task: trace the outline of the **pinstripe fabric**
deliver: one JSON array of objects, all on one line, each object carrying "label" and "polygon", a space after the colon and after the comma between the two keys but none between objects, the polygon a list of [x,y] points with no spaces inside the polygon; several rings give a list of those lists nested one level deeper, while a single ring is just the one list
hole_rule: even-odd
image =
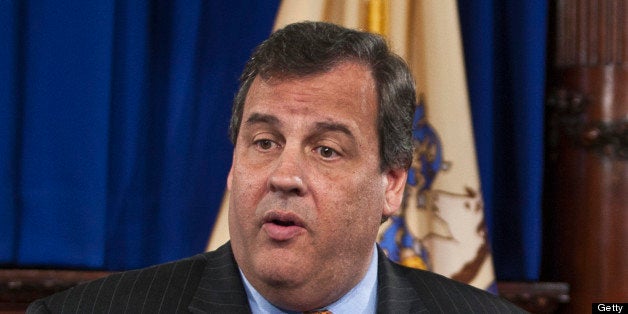
[{"label": "pinstripe fabric", "polygon": [[207,265],[201,277],[201,279],[189,309],[196,313],[250,313],[247,296],[229,243],[219,248],[214,255],[208,254]]},{"label": "pinstripe fabric", "polygon": [[[143,269],[124,272],[83,284],[32,303],[26,313],[226,313],[250,313],[247,297],[229,243],[214,251],[173,262]],[[378,313],[524,313],[511,304],[481,290],[453,281],[432,273],[405,268],[389,261],[380,250],[378,277]]]},{"label": "pinstripe fabric", "polygon": [[447,278],[434,273],[401,266],[390,261],[380,249],[378,276],[378,298],[377,313],[500,313],[525,313],[525,311],[498,297],[476,288]]},{"label": "pinstripe fabric", "polygon": [[104,278],[83,284],[32,303],[26,313],[190,313],[250,313],[245,292],[229,245],[226,245],[213,252],[199,255],[173,262],[143,269],[117,273]]}]

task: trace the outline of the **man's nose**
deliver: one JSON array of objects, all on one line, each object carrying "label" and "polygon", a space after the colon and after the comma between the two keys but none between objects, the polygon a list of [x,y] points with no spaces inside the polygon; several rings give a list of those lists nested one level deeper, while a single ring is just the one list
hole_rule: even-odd
[{"label": "man's nose", "polygon": [[306,181],[304,183],[304,157],[302,152],[296,147],[285,147],[278,159],[275,162],[274,168],[268,180],[269,190],[273,192],[277,192],[299,196],[303,196],[307,191]]}]

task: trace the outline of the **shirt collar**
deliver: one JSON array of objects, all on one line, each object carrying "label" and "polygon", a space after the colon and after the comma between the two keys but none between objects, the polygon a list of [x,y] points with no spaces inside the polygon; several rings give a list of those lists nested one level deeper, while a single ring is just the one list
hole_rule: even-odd
[{"label": "shirt collar", "polygon": [[[377,284],[378,251],[375,245],[369,266],[365,275],[361,281],[347,293],[335,302],[324,308],[336,314],[349,313],[376,313]],[[260,294],[248,281],[240,270],[241,277],[244,283],[245,288],[249,304],[253,314],[284,314],[301,313],[291,311],[283,310],[273,305]]]}]

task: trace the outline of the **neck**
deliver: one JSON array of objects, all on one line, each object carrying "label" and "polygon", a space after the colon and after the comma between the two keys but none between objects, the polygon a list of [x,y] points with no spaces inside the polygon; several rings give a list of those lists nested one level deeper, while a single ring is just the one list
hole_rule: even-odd
[{"label": "neck", "polygon": [[[329,271],[315,276],[304,284],[294,285],[289,282],[261,280],[258,276],[247,274],[242,268],[242,273],[254,289],[269,302],[276,306],[285,310],[296,311],[307,311],[326,307],[340,299],[359,283],[365,276],[371,262],[372,254],[365,258],[363,263],[357,264],[355,262],[344,262],[348,265],[338,265],[334,272]],[[338,272],[338,269],[347,270],[343,272]]]}]

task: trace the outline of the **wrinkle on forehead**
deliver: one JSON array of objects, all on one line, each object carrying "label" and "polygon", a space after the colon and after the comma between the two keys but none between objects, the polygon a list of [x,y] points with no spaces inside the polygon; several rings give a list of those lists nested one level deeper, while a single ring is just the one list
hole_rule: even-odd
[{"label": "wrinkle on forehead", "polygon": [[[361,146],[365,147],[375,145],[378,151],[379,137],[377,131],[378,100],[373,77],[369,68],[361,64],[348,62],[340,64],[330,71],[304,77],[281,78],[277,77],[268,79],[257,77],[252,84],[246,99],[243,114],[243,125],[253,126],[246,121],[255,121],[260,124],[272,125],[284,131],[290,130],[294,131],[303,127],[309,128],[309,132],[317,131],[332,131],[342,133],[351,137]],[[376,152],[377,158],[380,154]]]},{"label": "wrinkle on forehead", "polygon": [[[340,105],[345,105],[355,111],[366,112],[370,109],[377,109],[378,100],[375,82],[369,67],[360,63],[349,61],[338,64],[328,71],[303,76],[291,75],[276,75],[266,78],[256,77],[248,93],[246,103],[248,103],[252,94],[259,93],[263,85],[273,88],[273,93],[288,92],[293,96],[291,100],[295,103],[317,102],[324,98],[332,99]],[[268,93],[256,98],[268,101],[273,95]],[[373,99],[376,103],[370,104],[369,99]],[[273,103],[273,107],[282,103]],[[356,103],[356,96],[360,99]]]}]

